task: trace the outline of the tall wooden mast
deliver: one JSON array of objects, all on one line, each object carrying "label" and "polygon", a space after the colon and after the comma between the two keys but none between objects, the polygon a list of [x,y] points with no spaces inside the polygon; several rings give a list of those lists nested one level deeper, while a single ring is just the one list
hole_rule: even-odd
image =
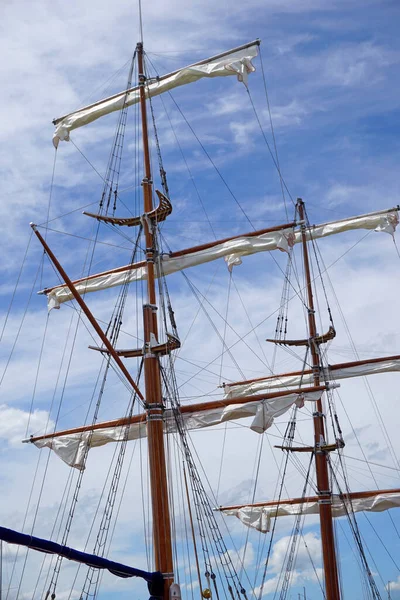
[{"label": "tall wooden mast", "polygon": [[[158,342],[157,310],[154,265],[155,253],[154,236],[150,219],[144,219],[144,226],[146,249],[147,279],[147,303],[143,306],[144,336],[145,347],[144,354],[144,367],[146,406],[147,410],[147,428],[153,527],[153,538],[155,569],[163,573],[165,584],[164,599],[169,598],[169,589],[173,581],[173,566],[171,532],[163,428],[163,412],[165,407],[163,403],[159,359],[151,349]],[[145,87],[146,78],[144,73],[143,54],[143,43],[138,43],[136,48],[138,60],[138,71],[143,140],[144,162],[144,178],[142,183],[144,199],[144,212],[148,213],[153,209],[152,194],[152,183],[146,110]]]},{"label": "tall wooden mast", "polygon": [[[332,491],[330,487],[328,464],[328,453],[323,449],[327,444],[325,431],[323,407],[321,399],[316,402],[316,410],[313,415],[316,474],[318,496],[323,559],[327,600],[340,600],[340,596],[333,524],[332,509]],[[310,346],[314,376],[314,386],[320,386],[319,370],[320,366],[320,360],[318,348],[313,342],[317,336],[313,292],[307,243],[304,204],[303,200],[299,198],[297,204],[300,220],[303,221],[302,228],[302,243],[308,305],[308,319]]]}]

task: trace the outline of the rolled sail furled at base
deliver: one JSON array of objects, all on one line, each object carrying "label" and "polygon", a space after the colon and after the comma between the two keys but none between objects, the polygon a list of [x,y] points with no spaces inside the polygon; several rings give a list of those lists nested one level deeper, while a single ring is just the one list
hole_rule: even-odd
[{"label": "rolled sail furled at base", "polygon": [[[238,398],[262,393],[274,390],[284,389],[312,384],[314,380],[314,375],[312,370],[307,370],[281,375],[275,375],[263,378],[224,385],[226,399]],[[367,359],[362,361],[343,363],[320,369],[320,377],[321,381],[328,382],[349,378],[358,377],[383,373],[400,371],[400,355],[377,359]]]},{"label": "rolled sail furled at base", "polygon": [[[254,234],[248,234],[214,242],[206,245],[204,249],[192,248],[159,257],[159,268],[155,270],[166,275],[209,262],[220,258],[224,258],[229,268],[242,263],[242,257],[256,253],[277,250],[287,251],[289,247],[301,242],[302,238],[301,229],[284,228],[272,231],[266,230],[258,235]],[[307,239],[318,239],[346,231],[362,229],[381,231],[393,234],[398,223],[398,212],[395,208],[314,226],[307,229]],[[129,265],[84,278],[73,282],[78,292],[82,294],[98,291],[131,282],[146,279],[147,275],[146,264],[142,262]],[[60,304],[74,298],[66,285],[60,285],[43,291],[48,297],[49,309],[58,308]]]},{"label": "rolled sail furled at base", "polygon": [[[146,96],[154,97],[177,87],[198,81],[200,79],[236,75],[239,81],[243,82],[247,85],[248,74],[256,70],[250,61],[258,55],[259,40],[225,53],[186,67],[151,81],[145,87]],[[60,140],[68,141],[70,131],[88,124],[107,114],[135,104],[139,102],[139,87],[135,87],[80,109],[54,121],[56,128],[53,138],[53,144],[57,147]]]},{"label": "rolled sail furled at base", "polygon": [[[261,532],[266,533],[270,531],[271,520],[277,517],[285,516],[308,515],[314,515],[319,514],[319,507],[318,500],[313,501],[293,504],[287,503],[276,504],[268,503],[268,506],[249,506],[226,508],[228,509],[220,508],[221,512],[228,516],[235,516],[245,525]],[[392,492],[379,493],[377,490],[376,494],[368,497],[345,499],[337,495],[333,495],[332,502],[332,513],[333,517],[340,517],[346,515],[352,511],[357,512],[363,511],[380,512],[396,507],[400,507],[400,490]]]},{"label": "rolled sail furled at base", "polygon": [[[295,404],[301,407],[305,401],[316,401],[321,397],[322,391],[314,391],[303,394],[289,393],[276,398],[223,406],[202,411],[187,412],[182,415],[183,422],[188,430],[200,429],[243,418],[254,417],[250,428],[257,433],[264,433],[273,423],[275,418],[283,414]],[[65,462],[69,465],[80,469],[83,468],[84,458],[88,447],[102,446],[108,443],[142,438],[147,436],[146,423],[143,421],[124,426],[99,428],[92,431],[88,431],[35,439],[33,443],[40,448],[47,447],[51,449]],[[167,434],[177,432],[175,416],[170,410],[166,410],[164,414],[164,428]]]}]

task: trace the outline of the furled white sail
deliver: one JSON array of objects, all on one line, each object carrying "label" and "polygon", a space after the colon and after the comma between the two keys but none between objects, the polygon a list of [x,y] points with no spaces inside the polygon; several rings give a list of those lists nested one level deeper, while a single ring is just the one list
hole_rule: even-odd
[{"label": "furled white sail", "polygon": [[[307,240],[316,239],[347,231],[361,229],[374,230],[378,232],[382,231],[393,235],[399,222],[398,209],[394,208],[383,211],[378,211],[341,220],[318,225],[311,226],[307,232]],[[297,230],[295,243],[301,242],[301,233]]]},{"label": "furled white sail", "polygon": [[[159,257],[159,264],[161,272],[166,275],[215,260],[223,257],[227,263],[229,268],[241,264],[243,256],[279,249],[285,251],[291,246],[301,242],[301,229],[282,228],[278,231],[270,231],[257,235],[249,235],[239,236],[223,241],[217,241],[200,250],[195,248]],[[316,239],[351,230],[365,229],[369,230],[382,231],[393,234],[398,223],[398,211],[394,209],[388,209],[378,212],[313,226],[307,230],[308,239]],[[88,293],[106,289],[146,278],[147,272],[145,263],[138,263],[112,270],[73,282],[80,294]],[[44,291],[48,297],[49,309],[59,307],[61,303],[69,300],[73,297],[67,286],[62,285]]]},{"label": "furled white sail", "polygon": [[[298,387],[302,385],[309,385],[313,383],[314,379],[312,369],[303,373],[299,372],[280,376],[272,376],[247,382],[240,382],[233,384],[225,384],[225,399],[244,397],[262,393],[266,393],[270,390],[286,389],[292,387]],[[348,367],[344,364],[336,365],[331,365],[320,370],[320,378],[322,382],[327,382],[382,373],[400,371],[400,356],[388,357],[378,361],[375,359],[360,361],[356,364],[351,362]]]},{"label": "furled white sail", "polygon": [[[291,504],[285,504],[262,506],[246,506],[238,508],[219,509],[228,516],[235,516],[245,525],[261,532],[266,533],[270,531],[271,520],[277,517],[285,516],[306,515],[313,515],[319,513],[319,508],[318,501]],[[348,500],[344,500],[339,496],[333,494],[332,507],[332,513],[333,517],[340,517],[345,515],[352,511],[357,512],[363,511],[380,512],[396,507],[400,507],[400,494],[398,491],[393,493],[378,493],[372,496]]]},{"label": "furled white sail", "polygon": [[[257,56],[259,43],[256,41],[248,45],[186,67],[169,74],[150,81],[146,87],[146,95],[152,97],[159,95],[174,88],[197,81],[203,77],[211,78],[225,76],[236,75],[239,80],[247,85],[248,74],[256,70],[250,61]],[[60,140],[68,141],[70,131],[88,124],[109,113],[120,110],[127,106],[139,103],[139,87],[135,87],[78,110],[54,121],[56,127],[52,142],[57,147]]]},{"label": "furled white sail", "polygon": [[[292,405],[297,404],[300,408],[307,401],[316,401],[321,397],[322,391],[316,391],[303,394],[291,393],[275,398],[239,404],[233,404],[201,411],[187,412],[182,415],[185,426],[188,430],[205,428],[229,421],[251,417],[254,417],[250,428],[257,433],[264,433],[273,423],[274,419],[289,410]],[[99,428],[91,432],[73,433],[50,438],[46,437],[33,441],[38,448],[49,447],[68,465],[82,469],[85,452],[88,447],[102,446],[108,443],[122,441],[126,436],[129,441],[147,436],[146,424],[142,422],[124,426]],[[175,418],[170,409],[164,412],[164,428],[167,433],[172,433],[176,431],[176,425]]]},{"label": "furled white sail", "polygon": [[[258,252],[277,250],[288,251],[288,239],[291,239],[292,228],[284,230],[268,232],[257,236],[248,236],[236,237],[220,243],[217,242],[210,247],[197,251],[181,253],[177,256],[164,254],[159,257],[159,272],[167,275],[221,258],[225,258],[229,268],[241,263],[241,257]],[[139,263],[139,265],[128,265],[120,269],[108,271],[93,277],[81,280],[76,283],[76,289],[81,294],[97,291],[144,279],[147,277],[147,269],[145,265]],[[58,286],[47,293],[49,305],[49,309],[58,308],[61,303],[73,298],[68,286]]]}]

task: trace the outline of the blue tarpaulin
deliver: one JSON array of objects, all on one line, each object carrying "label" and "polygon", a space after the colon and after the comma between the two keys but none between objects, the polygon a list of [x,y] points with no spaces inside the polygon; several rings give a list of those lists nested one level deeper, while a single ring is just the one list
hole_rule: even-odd
[{"label": "blue tarpaulin", "polygon": [[8,543],[21,545],[42,552],[52,554],[56,554],[70,560],[85,564],[91,567],[100,569],[104,569],[121,578],[138,577],[142,578],[156,588],[163,585],[163,578],[161,572],[148,572],[125,565],[91,554],[73,549],[50,541],[26,534],[20,533],[0,526],[0,539]]}]

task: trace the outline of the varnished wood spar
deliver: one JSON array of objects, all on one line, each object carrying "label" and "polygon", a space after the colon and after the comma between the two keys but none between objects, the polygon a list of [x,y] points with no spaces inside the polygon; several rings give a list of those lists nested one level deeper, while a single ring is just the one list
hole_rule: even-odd
[{"label": "varnished wood spar", "polygon": [[31,223],[32,228],[55,267],[60,274],[69,289],[98,335],[115,361],[125,377],[141,400],[144,401],[144,397],[123,363],[115,351],[112,345],[106,336],[93,315],[80,295],[76,290],[74,285],[44,239],[38,231],[35,224]]},{"label": "varnished wood spar", "polygon": [[[158,341],[158,335],[154,259],[155,247],[151,221],[144,219],[144,227],[146,246],[147,288],[148,304],[143,307],[144,335],[145,348],[144,359],[144,372],[147,408],[147,429],[150,479],[153,525],[153,551],[156,570],[164,574],[164,599],[168,600],[170,587],[174,580],[170,513],[169,509],[168,488],[164,443],[164,436],[162,416],[164,407],[163,403],[159,359],[152,351],[151,345],[154,339]],[[145,174],[143,181],[144,212],[149,214],[153,210],[152,195],[152,181],[148,134],[145,86],[146,80],[143,61],[143,43],[138,43],[136,48],[138,61],[139,87]]]},{"label": "varnished wood spar", "polygon": [[80,427],[67,429],[56,432],[49,433],[42,436],[32,436],[22,442],[29,442],[34,443],[37,441],[49,439],[55,439],[60,437],[92,431],[96,431],[100,429],[105,429],[117,427],[122,427],[133,424],[146,423],[146,413],[122,418]]},{"label": "varnished wood spar", "polygon": [[[250,504],[235,505],[229,506],[221,506],[216,509],[220,511],[229,510],[238,510],[242,508],[255,508],[279,506],[280,505],[287,504],[291,505],[300,504],[311,502],[316,502],[321,498],[318,496],[310,496],[310,497],[283,499],[276,501],[259,502]],[[382,494],[396,493],[400,493],[400,488],[393,489],[376,490],[357,492],[352,492],[348,494],[341,494],[335,495],[335,498],[339,498],[341,500],[354,500],[372,497]]]},{"label": "varnished wood spar", "polygon": [[[226,400],[217,400],[181,406],[179,410],[182,415],[202,412],[234,405],[247,404],[253,402],[273,399],[290,395],[299,395],[326,390],[327,386],[323,385],[316,387],[312,387],[262,394]],[[41,436],[31,437],[28,441],[34,442],[45,439],[50,439],[78,433],[101,429],[111,428],[131,424],[145,422],[147,416],[143,414],[109,421],[92,425],[69,429],[51,433]]]},{"label": "varnished wood spar", "polygon": [[[247,233],[245,233],[230,237],[221,239],[208,243],[183,249],[179,251],[169,253],[168,258],[175,258],[198,252],[218,245],[229,241],[244,237],[252,237],[286,229],[292,229],[297,223],[293,222]],[[146,261],[139,261],[141,262],[126,265],[105,271],[72,281],[74,285],[94,279],[101,276],[132,271],[140,268],[146,266]],[[64,286],[63,284],[47,288],[46,288],[39,293],[47,294]]]},{"label": "varnished wood spar", "polygon": [[[387,356],[370,359],[340,363],[332,365],[328,365],[326,369],[332,372],[345,368],[349,368],[379,363],[383,361],[400,360],[400,355],[393,356]],[[224,384],[223,387],[233,387],[233,386],[249,384],[264,381],[272,381],[281,379],[287,377],[301,375],[308,375],[313,373],[313,369],[308,369],[308,370],[283,373],[275,375],[234,382],[228,384]]]},{"label": "varnished wood spar", "polygon": [[[320,398],[316,403],[316,410],[313,415],[314,431],[314,444],[316,449],[315,458],[317,486],[320,503],[319,508],[321,535],[326,594],[327,600],[340,600],[340,593],[332,514],[332,496],[330,485],[328,467],[328,454],[318,450],[320,446],[326,444],[326,440],[322,400]],[[301,229],[303,256],[308,302],[308,316],[309,336],[312,340],[317,337],[314,303],[307,242],[307,227],[302,224]],[[320,385],[319,371],[321,366],[317,347],[311,341],[310,348],[314,373],[314,386]],[[305,214],[303,201],[298,199],[297,204],[300,220],[304,222]]]}]

